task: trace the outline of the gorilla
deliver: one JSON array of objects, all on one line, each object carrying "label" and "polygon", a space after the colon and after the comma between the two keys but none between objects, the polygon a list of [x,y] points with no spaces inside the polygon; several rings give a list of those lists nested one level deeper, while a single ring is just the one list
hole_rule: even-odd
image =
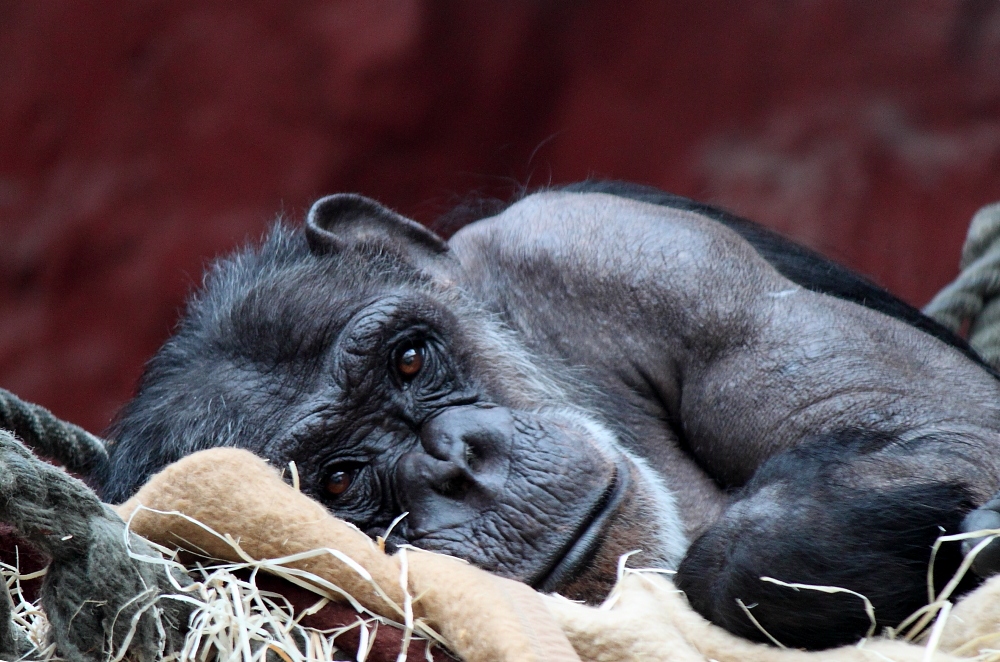
[{"label": "gorilla", "polygon": [[[477,566],[571,598],[598,603],[612,586],[619,557],[635,550],[630,566],[670,569],[695,610],[733,633],[764,642],[762,628],[784,645],[814,649],[847,643],[864,636],[871,622],[858,595],[798,590],[764,580],[842,587],[870,599],[880,626],[894,626],[926,602],[930,548],[938,536],[962,530],[963,521],[1000,522],[993,496],[1000,486],[1000,380],[961,339],[859,276],[752,223],[686,199],[636,185],[594,181],[536,192],[460,229],[449,240],[363,196],[340,193],[314,203],[302,230],[278,223],[263,243],[215,263],[173,336],[148,364],[138,391],[111,429],[110,461],[96,478],[105,500],[124,501],[154,472],[187,454],[217,445],[247,448],[281,467],[294,460],[303,490],[373,537],[405,514],[387,540],[462,557]],[[945,581],[962,559],[956,543],[937,555],[935,576]]]}]

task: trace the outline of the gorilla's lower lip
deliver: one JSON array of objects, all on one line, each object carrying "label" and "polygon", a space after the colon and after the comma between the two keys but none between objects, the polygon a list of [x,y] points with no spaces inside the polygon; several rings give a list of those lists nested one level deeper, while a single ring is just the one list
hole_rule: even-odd
[{"label": "gorilla's lower lip", "polygon": [[589,514],[581,523],[573,536],[566,544],[536,576],[530,583],[536,589],[543,592],[552,592],[556,590],[575,574],[578,569],[588,563],[596,550],[602,534],[626,493],[627,472],[620,467],[616,466],[606,489]]}]

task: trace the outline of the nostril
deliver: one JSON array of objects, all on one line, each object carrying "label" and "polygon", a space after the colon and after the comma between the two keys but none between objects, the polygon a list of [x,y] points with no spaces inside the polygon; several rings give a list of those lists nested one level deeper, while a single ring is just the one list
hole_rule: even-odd
[{"label": "nostril", "polygon": [[497,454],[497,449],[501,447],[503,442],[502,436],[491,430],[475,430],[464,433],[461,438],[462,446],[461,461],[471,474],[477,474],[482,472]]},{"label": "nostril", "polygon": [[485,460],[481,452],[476,446],[467,443],[465,447],[464,460],[465,464],[471,472],[476,473],[480,471],[483,467]]},{"label": "nostril", "polygon": [[452,499],[461,499],[473,486],[467,469],[454,462],[438,460],[424,455],[422,472],[424,485],[434,493]]},{"label": "nostril", "polygon": [[433,486],[434,491],[443,496],[450,498],[459,498],[468,492],[472,486],[471,482],[464,476],[458,475],[449,478]]}]

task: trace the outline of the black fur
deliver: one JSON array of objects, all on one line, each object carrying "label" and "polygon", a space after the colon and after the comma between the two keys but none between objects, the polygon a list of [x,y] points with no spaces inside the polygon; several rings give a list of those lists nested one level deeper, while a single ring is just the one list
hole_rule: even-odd
[{"label": "black fur", "polygon": [[[677,582],[696,609],[730,631],[764,643],[770,640],[748,617],[736,599],[740,599],[767,633],[788,647],[823,648],[851,643],[872,625],[863,601],[855,595],[789,588],[760,580],[765,576],[789,583],[837,587],[856,591],[871,600],[877,620],[876,635],[886,626],[894,626],[927,602],[926,577],[932,546],[939,536],[956,532],[963,514],[973,507],[967,485],[946,482],[936,483],[907,475],[894,486],[879,490],[857,485],[857,464],[871,461],[894,442],[889,436],[859,430],[849,430],[812,441],[772,458],[759,468],[752,481],[734,496],[733,504],[717,525],[693,544],[678,571]],[[962,558],[958,545],[944,544],[935,559],[936,591],[953,576]]]},{"label": "black fur", "polygon": [[[321,257],[312,254],[298,229],[278,222],[262,244],[216,262],[206,275],[204,288],[188,301],[186,313],[172,337],[147,364],[135,397],[123,408],[106,434],[111,441],[115,461],[99,468],[94,475],[104,500],[115,504],[126,500],[154,472],[188,454],[218,445],[239,445],[241,439],[269,437],[287,421],[280,390],[304,390],[313,381],[336,334],[328,319],[314,314],[318,300],[336,306],[326,289],[331,279],[337,279],[345,292],[372,291],[388,281],[419,284],[419,274],[393,255],[365,249]],[[262,375],[269,376],[265,392],[226,390],[225,382],[251,380]],[[147,441],[130,445],[128,453],[120,452],[118,439],[141,439]]]}]

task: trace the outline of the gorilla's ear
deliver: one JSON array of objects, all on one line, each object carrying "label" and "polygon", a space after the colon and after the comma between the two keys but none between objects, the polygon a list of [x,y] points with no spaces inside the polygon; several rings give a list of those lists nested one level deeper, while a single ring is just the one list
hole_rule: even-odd
[{"label": "gorilla's ear", "polygon": [[434,257],[448,251],[448,244],[432,231],[368,198],[357,194],[336,194],[319,199],[309,211],[306,222],[305,232],[311,251],[315,254],[327,254],[336,253],[351,245],[359,243],[378,243],[396,248],[412,258]]}]

